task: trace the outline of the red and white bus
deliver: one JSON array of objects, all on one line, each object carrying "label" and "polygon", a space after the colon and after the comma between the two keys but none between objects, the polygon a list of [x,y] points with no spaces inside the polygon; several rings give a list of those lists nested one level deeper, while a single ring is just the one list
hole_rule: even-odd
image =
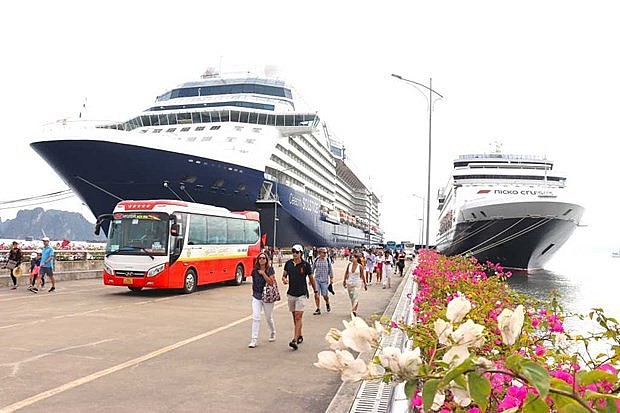
[{"label": "red and white bus", "polygon": [[232,212],[224,208],[174,200],[127,200],[118,203],[113,213],[99,216],[94,232],[98,234],[103,222],[110,220],[104,263],[103,281],[105,285],[127,287],[134,292],[145,288],[176,288],[190,294],[200,285],[228,281],[239,286],[251,272],[254,261],[261,248],[259,213],[254,211]]}]

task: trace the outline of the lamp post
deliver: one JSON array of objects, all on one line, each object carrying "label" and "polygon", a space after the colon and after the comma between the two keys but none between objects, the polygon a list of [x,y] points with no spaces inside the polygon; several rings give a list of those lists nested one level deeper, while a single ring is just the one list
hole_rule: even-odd
[{"label": "lamp post", "polygon": [[420,199],[422,202],[422,206],[421,211],[422,209],[422,218],[417,220],[421,221],[420,234],[420,243],[421,245],[423,241],[423,237],[422,234],[424,230],[425,221],[427,224],[428,222],[428,216],[426,220],[425,219],[425,211],[424,213],[425,200],[426,198],[417,194],[413,193],[411,195],[416,198]]},{"label": "lamp post", "polygon": [[428,159],[427,182],[426,212],[427,219],[426,226],[426,235],[425,240],[426,248],[429,248],[429,235],[430,203],[430,196],[431,174],[431,153],[432,122],[433,94],[437,95],[440,98],[444,98],[441,94],[432,89],[432,78],[429,79],[429,86],[404,78],[401,76],[396,74],[392,74],[393,77],[410,84],[424,88],[428,91],[428,98],[426,94],[416,87],[416,90],[420,91],[427,99],[429,107],[429,116],[428,139]]},{"label": "lamp post", "polygon": [[[274,251],[277,247],[276,248],[277,231],[277,223],[278,219],[277,214],[277,206],[279,202],[278,189],[278,185],[279,179],[277,175],[275,181],[274,207],[274,211],[273,234],[273,245]],[[293,166],[291,166],[279,171],[277,171],[277,174],[280,174],[293,168]]]}]

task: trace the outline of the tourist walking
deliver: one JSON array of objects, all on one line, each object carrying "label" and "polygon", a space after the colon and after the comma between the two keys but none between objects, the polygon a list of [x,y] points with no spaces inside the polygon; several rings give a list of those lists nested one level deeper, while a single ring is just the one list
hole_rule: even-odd
[{"label": "tourist walking", "polygon": [[390,249],[385,252],[385,257],[383,265],[383,276],[382,287],[383,289],[387,288],[391,288],[391,273],[393,261],[392,255]]},{"label": "tourist walking", "polygon": [[364,268],[362,258],[355,255],[351,255],[350,261],[346,268],[343,285],[347,289],[351,303],[351,311],[354,316],[357,316],[359,297],[362,285],[366,291],[367,289],[367,284],[364,275]]},{"label": "tourist walking", "polygon": [[9,269],[9,274],[12,281],[12,285],[11,289],[16,289],[18,285],[17,282],[17,278],[15,274],[14,275],[14,270],[20,266],[22,258],[22,252],[17,241],[13,241],[11,248],[7,256],[7,261],[5,265],[5,268]]},{"label": "tourist walking", "polygon": [[302,326],[302,321],[304,309],[309,295],[307,277],[311,285],[316,296],[318,293],[315,280],[312,272],[312,268],[310,264],[302,259],[302,255],[305,249],[300,245],[297,244],[292,247],[291,251],[294,257],[286,262],[283,271],[282,280],[284,284],[290,284],[287,293],[289,311],[293,314],[294,332],[293,338],[289,345],[293,350],[297,350],[299,344],[303,343]]},{"label": "tourist walking", "polygon": [[270,263],[269,257],[264,253],[260,253],[257,257],[251,274],[252,280],[252,320],[251,340],[248,347],[253,348],[257,346],[261,316],[261,311],[263,311],[268,325],[270,329],[269,341],[272,342],[276,340],[276,333],[275,324],[273,318],[273,311],[275,302],[265,302],[263,295],[264,290],[268,284],[272,285],[276,283],[275,274],[273,267]]},{"label": "tourist walking", "polygon": [[317,289],[319,294],[315,294],[314,299],[315,297],[316,311],[312,314],[317,315],[321,315],[320,304],[320,297],[323,296],[326,306],[327,313],[331,311],[331,308],[328,295],[329,287],[333,282],[333,270],[331,260],[327,256],[327,250],[324,246],[318,249],[318,255],[313,264],[313,271]]},{"label": "tourist walking", "polygon": [[39,274],[40,266],[40,257],[36,252],[32,252],[30,256],[31,260],[30,261],[30,284],[28,290],[36,293],[39,290],[35,288],[35,284]]},{"label": "tourist walking", "polygon": [[404,250],[400,250],[400,251],[397,258],[397,265],[400,277],[404,276],[403,275],[403,271],[405,266],[406,254]]},{"label": "tourist walking", "polygon": [[[43,237],[42,240],[44,245],[41,252],[41,260],[39,272],[41,282],[44,283],[44,278],[46,275],[51,279],[52,285],[48,292],[52,292],[55,291],[55,279],[53,274],[53,270],[55,258],[54,252],[53,248],[49,245],[50,241],[48,237]],[[38,285],[34,288],[38,289]]]}]

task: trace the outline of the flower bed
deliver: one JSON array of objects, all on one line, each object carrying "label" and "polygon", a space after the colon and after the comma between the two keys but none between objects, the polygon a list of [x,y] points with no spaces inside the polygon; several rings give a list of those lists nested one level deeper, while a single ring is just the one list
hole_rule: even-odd
[{"label": "flower bed", "polygon": [[[325,337],[332,350],[320,352],[315,366],[339,372],[344,381],[370,380],[379,378],[387,382],[405,383],[405,392],[411,401],[411,411],[470,412],[490,411],[495,412],[620,412],[618,365],[620,361],[620,329],[617,320],[605,316],[601,309],[594,309],[587,315],[565,314],[555,297],[544,303],[525,295],[514,292],[506,285],[505,278],[511,276],[499,264],[487,263],[482,265],[472,258],[443,256],[433,251],[424,250],[419,255],[419,264],[413,273],[418,283],[418,293],[412,302],[418,319],[415,324],[393,323],[387,320],[368,326],[364,320],[353,316],[342,331],[332,328]],[[598,329],[586,335],[571,334],[565,331],[564,321],[569,315],[597,321]],[[410,345],[403,350],[391,347],[380,348],[381,338],[393,328],[402,329],[410,339]],[[373,360],[367,365],[348,350],[360,353],[378,350]],[[607,343],[606,350],[591,354],[588,346],[594,341]]]}]

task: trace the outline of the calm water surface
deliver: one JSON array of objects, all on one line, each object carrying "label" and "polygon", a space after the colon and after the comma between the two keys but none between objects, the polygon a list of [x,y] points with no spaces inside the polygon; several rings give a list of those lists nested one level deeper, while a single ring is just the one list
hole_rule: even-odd
[{"label": "calm water surface", "polygon": [[[547,269],[531,273],[527,275],[516,274],[508,280],[509,285],[517,291],[526,293],[543,300],[547,300],[551,291],[557,291],[560,295],[559,301],[567,312],[586,314],[593,308],[603,308],[606,315],[620,318],[620,258],[613,258],[610,251],[582,251],[570,248],[566,250],[560,250],[556,256],[550,261]],[[570,319],[565,322],[567,329],[573,332],[583,332],[592,331],[591,327],[595,323]]]}]

